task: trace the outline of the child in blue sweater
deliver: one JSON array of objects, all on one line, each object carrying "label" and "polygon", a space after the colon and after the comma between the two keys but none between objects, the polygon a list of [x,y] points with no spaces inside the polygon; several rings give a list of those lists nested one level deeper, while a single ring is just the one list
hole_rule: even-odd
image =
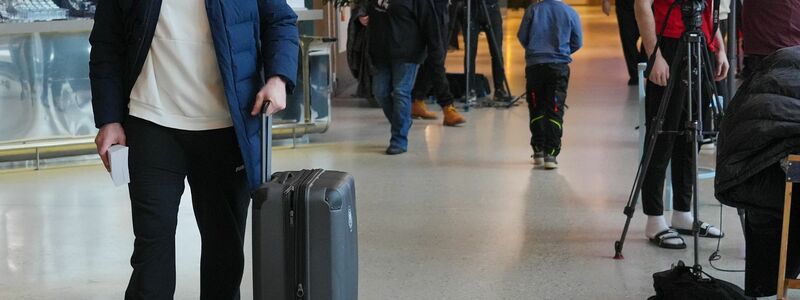
[{"label": "child in blue sweater", "polygon": [[568,64],[572,61],[571,57],[582,45],[582,33],[580,20],[576,10],[559,0],[538,0],[527,8],[517,35],[520,42],[525,49],[526,65],[526,92],[530,117],[531,144],[534,153],[533,158],[536,165],[544,165],[545,169],[556,169],[558,165],[556,158],[560,152],[565,103],[570,71]]}]

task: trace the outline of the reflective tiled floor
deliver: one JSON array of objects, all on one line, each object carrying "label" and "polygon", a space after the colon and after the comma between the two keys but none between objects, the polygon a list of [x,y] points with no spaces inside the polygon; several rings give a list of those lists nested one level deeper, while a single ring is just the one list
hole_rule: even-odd
[{"label": "reflective tiled floor", "polygon": [[[619,236],[625,218],[622,214],[638,160],[635,89],[627,87],[614,18],[602,15],[597,7],[580,7],[585,33],[585,48],[575,56],[569,92],[561,170],[545,171],[531,167],[526,107],[507,110],[478,109],[467,112],[468,123],[460,128],[444,128],[436,121],[416,121],[410,133],[410,152],[392,157],[382,154],[388,142],[389,127],[379,109],[367,108],[361,100],[337,99],[333,126],[329,133],[312,138],[312,144],[275,151],[276,170],[318,167],[349,171],[356,177],[358,194],[361,299],[643,299],[653,294],[651,273],[665,269],[678,260],[692,260],[690,250],[668,251],[649,245],[643,236],[644,218],[637,208],[622,261],[613,260],[613,243]],[[133,247],[127,189],[114,187],[101,165],[0,173],[0,299],[121,299],[130,273],[128,259]],[[178,267],[176,299],[197,299],[199,291],[199,238],[187,193],[181,207],[177,235]],[[511,12],[505,23],[506,66],[514,93],[521,93],[524,85],[524,57],[515,35],[522,12]],[[734,209],[725,208],[724,225],[728,235],[722,242],[720,267],[743,268],[743,240]],[[704,219],[719,224],[719,209],[712,197],[712,183],[703,184],[701,210]],[[717,243],[701,239],[702,263],[711,274],[742,285],[743,275],[712,271],[706,260]],[[482,42],[478,71],[490,75],[489,56]],[[242,286],[243,299],[251,298],[251,273],[248,266]],[[452,52],[448,64],[453,72],[459,72],[462,53]],[[713,156],[705,153],[705,163]]]}]

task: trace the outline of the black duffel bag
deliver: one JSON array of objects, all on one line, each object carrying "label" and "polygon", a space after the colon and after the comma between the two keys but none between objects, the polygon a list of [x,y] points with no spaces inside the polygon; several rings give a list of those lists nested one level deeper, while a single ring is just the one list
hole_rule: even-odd
[{"label": "black duffel bag", "polygon": [[649,298],[649,300],[738,300],[755,300],[755,298],[746,296],[743,290],[736,285],[726,281],[715,278],[704,272],[701,272],[709,278],[701,278],[693,274],[693,268],[685,266],[683,262],[679,260],[678,265],[669,270],[653,274],[656,295]]},{"label": "black duffel bag", "polygon": [[[447,73],[446,75],[449,85],[450,91],[454,98],[459,99],[464,97],[466,80],[466,76],[462,73]],[[474,90],[476,95],[475,96],[479,98],[486,97],[490,94],[489,80],[482,74],[478,73],[475,75],[474,86],[471,86],[471,90]]]}]

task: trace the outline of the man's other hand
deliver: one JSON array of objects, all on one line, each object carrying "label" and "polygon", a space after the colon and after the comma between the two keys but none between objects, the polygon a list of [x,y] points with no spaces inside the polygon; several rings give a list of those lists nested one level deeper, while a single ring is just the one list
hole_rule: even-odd
[{"label": "man's other hand", "polygon": [[110,172],[110,167],[108,155],[108,149],[113,145],[117,144],[126,146],[126,136],[123,128],[120,123],[110,123],[102,126],[99,131],[95,139],[95,142],[98,153],[102,160],[106,170]]},{"label": "man's other hand", "polygon": [[261,112],[264,105],[268,102],[270,103],[267,109],[267,115],[272,115],[283,110],[286,106],[286,85],[282,78],[277,76],[275,76],[268,79],[268,81],[256,96],[255,102],[251,114],[252,116],[256,116]]},{"label": "man's other hand", "polygon": [[723,80],[727,77],[730,66],[727,56],[724,50],[721,50],[716,53],[716,68],[715,81],[719,81]]}]

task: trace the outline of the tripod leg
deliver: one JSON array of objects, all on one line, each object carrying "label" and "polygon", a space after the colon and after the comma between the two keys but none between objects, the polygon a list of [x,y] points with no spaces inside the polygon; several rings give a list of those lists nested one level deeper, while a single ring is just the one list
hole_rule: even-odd
[{"label": "tripod leg", "polygon": [[[719,106],[718,99],[719,93],[714,78],[715,74],[714,61],[711,60],[711,57],[708,49],[702,46],[700,50],[699,60],[701,60],[702,74],[701,80],[704,93],[705,94],[703,99],[708,99],[708,102],[704,102],[704,106],[707,103],[715,108]],[[718,113],[714,110],[711,110],[715,115]]]},{"label": "tripod leg", "polygon": [[507,104],[506,104],[505,108],[509,108],[513,107],[516,103],[524,97],[527,95],[524,93],[518,96]]},{"label": "tripod leg", "polygon": [[[703,73],[701,45],[702,39],[697,38],[692,40],[690,37],[690,41],[686,44],[688,53],[687,57],[688,61],[687,74],[689,90],[687,100],[687,105],[688,117],[690,121],[689,130],[691,130],[692,147],[698,147],[702,133],[702,109],[703,105],[702,96],[702,85]],[[692,171],[693,179],[693,196],[692,194],[693,213],[694,269],[695,275],[700,275],[699,252],[699,199],[699,192],[698,167],[699,153],[693,148],[691,159],[693,168]],[[696,110],[696,117],[693,112]]]},{"label": "tripod leg", "polygon": [[628,203],[623,212],[627,217],[620,239],[615,242],[615,254],[614,259],[624,259],[622,251],[632,218],[637,204],[647,171],[649,170],[650,164],[655,148],[657,138],[661,133],[664,123],[664,119],[675,88],[680,76],[680,62],[687,52],[684,47],[679,46],[670,69],[670,79],[662,97],[656,117],[653,120],[653,127],[647,142],[643,158],[640,162],[637,172],[635,182],[629,195]]},{"label": "tripod leg", "polygon": [[703,80],[706,91],[707,97],[709,97],[712,104],[712,124],[714,129],[718,128],[720,120],[724,115],[724,104],[719,100],[718,96],[719,94],[714,79],[715,69],[714,71],[710,54],[707,47],[703,47],[701,50],[703,54],[701,57],[705,63],[704,64],[704,73]]},{"label": "tripod leg", "polygon": [[465,69],[465,89],[464,98],[465,102],[463,111],[468,112],[470,107],[471,91],[471,81],[474,76],[474,72],[472,69],[472,45],[474,42],[472,39],[472,32],[473,28],[472,19],[472,1],[468,0],[465,7],[466,11],[464,18],[465,25],[464,30],[465,52],[464,71]]}]

